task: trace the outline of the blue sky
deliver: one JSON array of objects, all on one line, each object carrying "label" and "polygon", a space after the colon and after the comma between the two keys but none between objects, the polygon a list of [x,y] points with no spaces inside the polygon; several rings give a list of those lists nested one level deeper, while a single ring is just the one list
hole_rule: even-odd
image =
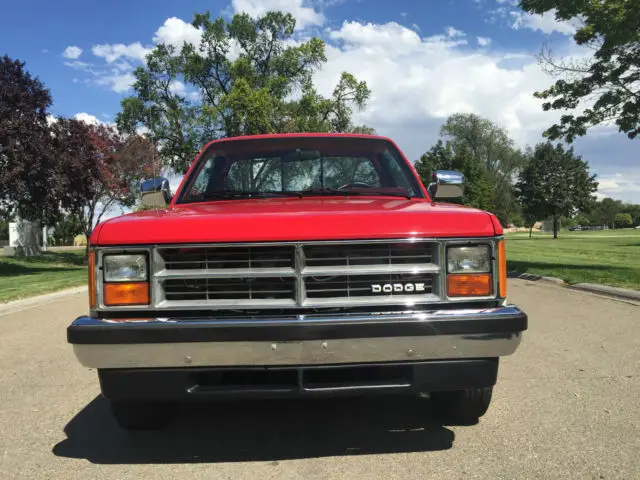
[{"label": "blue sky", "polygon": [[[78,116],[89,121],[112,122],[131,81],[131,70],[142,62],[145,53],[157,43],[197,42],[198,33],[189,24],[195,12],[211,11],[214,16],[244,11],[254,16],[273,8],[291,12],[298,20],[297,37],[321,36],[327,43],[328,62],[314,77],[321,92],[329,95],[341,71],[347,70],[368,82],[374,94],[367,109],[357,114],[356,119],[395,139],[411,159],[416,159],[437,140],[439,127],[451,112],[472,111],[505,126],[519,146],[540,142],[540,132],[558,117],[557,113],[542,112],[532,93],[549,85],[552,79],[539,68],[534,57],[545,40],[560,54],[578,56],[587,55],[572,42],[572,25],[557,22],[551,14],[543,17],[524,14],[509,0],[175,0],[93,2],[70,0],[56,3],[45,1],[1,1],[0,53],[26,61],[28,70],[42,79],[53,93],[53,115]],[[601,179],[600,194],[640,203],[640,161],[637,144],[609,127],[598,127],[574,144]]]}]

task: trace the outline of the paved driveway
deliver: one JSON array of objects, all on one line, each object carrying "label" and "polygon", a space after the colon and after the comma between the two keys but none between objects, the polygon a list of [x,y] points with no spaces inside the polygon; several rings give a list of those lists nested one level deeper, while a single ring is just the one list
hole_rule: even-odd
[{"label": "paved driveway", "polygon": [[65,339],[65,326],[86,307],[83,293],[17,312],[0,314],[0,479],[189,478],[300,478],[383,479],[406,478],[640,478],[640,307],[621,302],[524,281],[514,281],[510,286],[510,298],[530,314],[530,327],[517,353],[503,360],[492,407],[478,425],[467,427],[444,427],[429,415],[426,402],[416,399],[354,399],[323,402],[261,402],[203,405],[185,412],[173,426],[162,432],[129,434],[117,428],[99,394],[95,373],[78,366]]}]

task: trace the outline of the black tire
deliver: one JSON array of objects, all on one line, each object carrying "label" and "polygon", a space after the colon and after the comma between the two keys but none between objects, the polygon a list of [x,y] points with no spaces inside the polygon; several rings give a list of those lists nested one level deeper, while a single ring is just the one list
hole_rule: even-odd
[{"label": "black tire", "polygon": [[175,405],[165,403],[111,400],[111,411],[116,421],[121,428],[128,430],[153,430],[162,428],[168,425],[174,419],[176,412]]},{"label": "black tire", "polygon": [[492,396],[493,387],[484,387],[482,388],[473,388],[457,391],[434,392],[431,397],[437,413],[449,422],[462,425],[471,425],[477,423],[479,418],[485,414],[489,407]]}]

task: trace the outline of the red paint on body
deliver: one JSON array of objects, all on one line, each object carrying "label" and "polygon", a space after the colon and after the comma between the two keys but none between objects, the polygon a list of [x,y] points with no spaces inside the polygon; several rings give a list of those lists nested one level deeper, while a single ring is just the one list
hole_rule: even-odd
[{"label": "red paint on body", "polygon": [[102,245],[172,243],[281,241],[432,237],[493,236],[496,232],[489,216],[484,212],[455,205],[433,204],[428,200],[384,197],[307,197],[303,198],[230,200],[176,206],[167,210],[138,212],[106,221],[96,238],[92,238],[92,243]]}]

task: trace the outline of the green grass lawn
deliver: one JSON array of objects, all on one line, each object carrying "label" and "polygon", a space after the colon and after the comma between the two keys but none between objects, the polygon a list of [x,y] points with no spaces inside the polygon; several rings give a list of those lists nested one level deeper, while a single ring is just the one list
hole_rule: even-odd
[{"label": "green grass lawn", "polygon": [[509,270],[525,273],[529,273],[560,278],[570,283],[594,283],[640,290],[640,230],[617,230],[575,232],[561,231],[557,240],[553,239],[551,234],[534,234],[531,239],[525,233],[505,234],[508,265]]},{"label": "green grass lawn", "polygon": [[87,283],[87,270],[84,249],[61,252],[45,252],[41,255],[36,257],[7,257],[0,255],[0,303],[21,298],[81,285]]}]

